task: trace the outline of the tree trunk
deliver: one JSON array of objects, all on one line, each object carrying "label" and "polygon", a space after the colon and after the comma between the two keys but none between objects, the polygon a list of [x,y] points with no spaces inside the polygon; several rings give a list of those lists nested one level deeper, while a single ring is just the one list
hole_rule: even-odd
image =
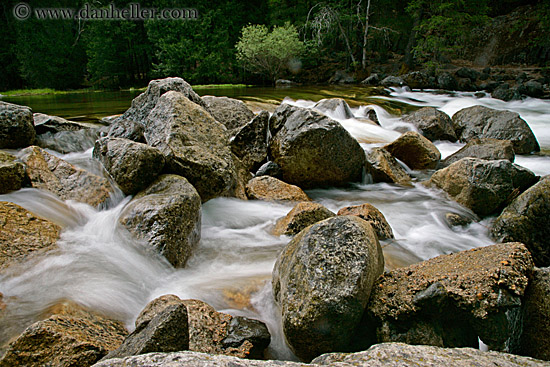
[{"label": "tree trunk", "polygon": [[341,33],[344,38],[347,49],[350,56],[353,64],[356,64],[356,61],[349,43],[349,41],[345,31],[342,26],[337,16],[337,23],[339,27]]},{"label": "tree trunk", "polygon": [[368,33],[369,25],[370,10],[371,0],[368,0],[365,18],[365,27],[363,36],[362,57],[362,69],[366,71],[367,57],[367,37]]}]

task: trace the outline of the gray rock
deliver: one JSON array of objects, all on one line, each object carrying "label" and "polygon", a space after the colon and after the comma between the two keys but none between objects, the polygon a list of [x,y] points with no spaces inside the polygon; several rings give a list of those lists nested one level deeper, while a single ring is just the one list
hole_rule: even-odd
[{"label": "gray rock", "polygon": [[135,324],[136,329],[142,329],[158,314],[170,306],[179,304],[183,302],[180,298],[175,295],[170,294],[166,294],[155,299],[148,303],[145,307],[140,313],[136,319]]},{"label": "gray rock", "polygon": [[280,168],[275,162],[269,161],[265,163],[257,170],[257,171],[254,176],[256,177],[267,176],[265,175],[280,179],[282,178],[282,173]]},{"label": "gray rock", "polygon": [[273,233],[275,235],[287,235],[292,236],[297,234],[307,227],[327,218],[334,217],[336,214],[332,212],[319,203],[307,202],[300,202],[284,217],[279,219],[276,223]]},{"label": "gray rock", "polygon": [[458,86],[458,84],[456,78],[452,75],[448,73],[443,73],[438,76],[437,81],[441,89],[452,91],[457,90]]},{"label": "gray rock", "polygon": [[81,123],[76,122],[67,120],[63,118],[56,116],[52,116],[41,113],[34,113],[33,118],[35,130],[37,135],[40,135],[48,132],[51,133],[57,133],[63,131],[76,131],[84,129],[97,128],[99,127],[93,124]]},{"label": "gray rock", "polygon": [[267,149],[268,131],[269,113],[266,111],[262,111],[249,122],[236,131],[233,138],[230,143],[232,152],[241,160],[247,170],[254,172],[267,160]]},{"label": "gray rock", "polygon": [[324,114],[327,112],[340,116],[340,118],[345,119],[349,119],[354,117],[353,113],[345,100],[340,98],[331,98],[329,99],[323,99],[317,102],[313,107],[315,109]]},{"label": "gray rock", "polygon": [[543,85],[539,82],[534,80],[530,80],[524,84],[519,88],[520,93],[524,94],[531,97],[538,98],[544,96],[544,90]]},{"label": "gray rock", "polygon": [[353,76],[349,75],[346,71],[342,70],[339,70],[335,72],[335,74],[330,78],[329,83],[332,84],[350,84],[355,83],[355,80]]},{"label": "gray rock", "polygon": [[28,107],[0,101],[0,149],[5,148],[19,148],[26,147],[33,144],[35,139],[36,134],[33,123],[33,117],[32,110]]},{"label": "gray rock", "polygon": [[110,125],[107,135],[108,137],[119,138],[123,138],[131,140],[136,142],[145,143],[145,139],[144,134],[145,128],[143,123],[139,123],[135,121],[126,119],[118,119]]},{"label": "gray rock", "polygon": [[98,138],[101,130],[100,128],[95,127],[93,128],[87,128],[74,131],[60,131],[55,133],[47,132],[36,136],[35,144],[44,149],[51,149],[64,154],[75,152],[83,152],[93,147],[95,142]]},{"label": "gray rock", "polygon": [[379,75],[375,73],[373,73],[368,77],[364,79],[361,83],[361,84],[372,85],[378,85],[378,84],[380,80]]},{"label": "gray rock", "polygon": [[539,151],[540,147],[532,131],[526,122],[516,113],[508,111],[500,111],[481,106],[475,106],[459,110],[453,117],[453,125],[459,140],[467,142],[474,138],[490,138],[513,141],[515,154],[528,154],[534,151]]},{"label": "gray rock", "polygon": [[242,101],[226,97],[204,96],[202,98],[206,105],[206,110],[219,122],[226,126],[227,130],[231,130],[239,128],[245,125],[251,121],[255,115]]},{"label": "gray rock", "polygon": [[435,169],[441,157],[441,154],[434,144],[421,135],[415,132],[409,131],[402,135],[390,144],[387,145],[383,148],[396,158],[402,161],[410,168],[414,170]]},{"label": "gray rock", "polygon": [[405,84],[411,88],[416,89],[424,89],[431,88],[432,84],[430,78],[428,74],[422,71],[414,71],[403,75],[402,79],[403,79]]},{"label": "gray rock", "polygon": [[[269,147],[274,162],[281,166],[283,181],[305,188],[310,188],[324,186],[341,186],[351,182],[360,181],[365,160],[365,153],[359,144],[339,123],[323,115],[308,109],[282,104],[275,112],[270,121],[272,129],[280,128],[274,135]],[[271,124],[272,119],[276,124]]]},{"label": "gray rock", "polygon": [[422,135],[431,141],[442,140],[448,140],[452,142],[456,142],[457,138],[453,128],[452,120],[448,115],[432,107],[424,107],[403,118],[404,121],[411,123],[418,129]]},{"label": "gray rock", "polygon": [[495,88],[492,93],[492,97],[506,101],[516,100],[520,100],[521,98],[521,93],[515,88],[510,88],[509,84],[507,83],[502,83]]},{"label": "gray rock", "polygon": [[2,151],[0,151],[0,194],[5,194],[12,191],[19,190],[22,186],[24,181],[25,175],[25,167],[22,162],[17,161],[15,156]]},{"label": "gray rock", "polygon": [[537,266],[542,267],[550,266],[550,228],[548,225],[548,219],[550,216],[550,176],[544,176],[540,181],[513,200],[503,211],[493,224],[491,230],[493,237],[500,241],[516,241],[524,243],[531,253]]},{"label": "gray rock", "polygon": [[456,71],[456,76],[460,77],[461,78],[467,78],[471,80],[472,81],[476,81],[481,75],[482,74],[478,71],[470,68],[463,67]]},{"label": "gray rock", "polygon": [[496,160],[505,159],[511,162],[514,162],[515,156],[513,145],[510,141],[485,138],[480,139],[476,138],[472,138],[466,145],[456,152],[440,162],[440,167],[446,167],[453,163],[458,161],[463,158],[471,157],[486,160]]},{"label": "gray rock", "polygon": [[426,184],[432,187],[437,187],[443,190],[456,201],[481,216],[491,215],[501,210],[513,196],[524,191],[538,180],[536,176],[529,170],[505,160],[487,161],[475,158],[464,158],[434,173],[431,178]]},{"label": "gray rock", "polygon": [[378,276],[383,272],[384,262],[382,251],[372,227],[365,221],[355,216],[338,216],[321,221],[301,231],[281,252],[274,267],[272,282],[274,298],[281,308],[283,329],[287,342],[298,357],[308,360],[326,352],[347,350],[352,342],[353,330],[357,327],[369,298],[372,285]]},{"label": "gray rock", "polygon": [[366,171],[372,178],[374,183],[381,182],[395,183],[402,185],[411,185],[411,178],[403,168],[389,152],[382,148],[375,148],[370,151],[367,156],[367,160],[365,165]]},{"label": "gray rock", "polygon": [[159,98],[155,108],[149,114],[145,123],[145,137],[148,145],[158,148],[166,158],[166,171],[186,177],[199,193],[203,202],[221,195],[230,195],[236,184],[235,178],[236,174],[228,139],[226,128],[218,122],[204,109],[197,104],[190,101],[183,93],[171,91],[164,94]]},{"label": "gray rock", "polygon": [[380,84],[385,87],[400,86],[404,86],[405,84],[404,80],[400,77],[392,76],[388,76],[382,80]]},{"label": "gray rock", "polygon": [[183,267],[190,256],[195,246],[200,241],[201,205],[200,198],[196,190],[185,178],[175,175],[161,175],[146,189],[138,194],[130,201],[121,214],[120,221],[124,226],[138,238],[144,239],[173,265],[177,267]]},{"label": "gray rock", "polygon": [[113,178],[125,195],[133,195],[144,189],[152,183],[161,172],[164,167],[165,159],[161,152],[157,149],[144,144],[121,138],[102,138],[97,140],[93,152],[93,156],[100,161]]},{"label": "gray rock", "polygon": [[277,79],[275,82],[275,86],[278,87],[289,87],[296,84],[293,81],[285,79]]}]

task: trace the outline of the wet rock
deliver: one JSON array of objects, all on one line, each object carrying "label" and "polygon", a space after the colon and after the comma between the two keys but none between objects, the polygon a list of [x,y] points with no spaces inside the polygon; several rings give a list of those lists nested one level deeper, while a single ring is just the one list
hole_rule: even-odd
[{"label": "wet rock", "polygon": [[457,90],[458,86],[458,84],[456,78],[452,75],[448,73],[442,73],[437,77],[437,81],[440,88],[446,90],[452,91]]},{"label": "wet rock", "polygon": [[351,206],[343,208],[338,211],[337,215],[342,216],[349,215],[356,216],[368,222],[373,228],[379,240],[391,239],[394,238],[393,232],[390,226],[386,220],[383,214],[375,207],[368,203],[363,204],[355,206]]},{"label": "wet rock", "polygon": [[45,219],[41,218],[21,207],[13,203],[7,202],[0,202],[0,271],[12,265],[21,263],[33,256],[47,252],[57,248],[56,243],[61,230],[59,226]]},{"label": "wet rock", "polygon": [[364,116],[368,118],[370,121],[379,126],[380,126],[380,123],[376,113],[375,109],[371,107],[367,107],[364,111]]},{"label": "wet rock", "polygon": [[35,139],[36,133],[34,129],[32,110],[28,107],[0,101],[0,149],[5,148],[19,148],[26,147],[33,144]]},{"label": "wet rock", "polygon": [[515,154],[528,154],[534,151],[539,151],[540,147],[532,131],[526,122],[516,113],[508,111],[500,111],[481,106],[474,106],[458,111],[452,118],[455,131],[459,140],[467,142],[474,138],[490,138],[504,140],[509,140],[513,143]]},{"label": "wet rock", "polygon": [[40,135],[46,133],[57,133],[63,131],[76,131],[84,129],[97,128],[97,126],[92,124],[82,123],[67,120],[63,118],[56,116],[52,116],[41,113],[34,113],[33,118],[35,130],[37,135]]},{"label": "wet rock", "polygon": [[369,298],[372,284],[384,270],[384,261],[381,248],[372,227],[362,219],[352,216],[337,216],[317,223],[300,232],[281,252],[274,267],[272,282],[274,298],[281,308],[283,329],[287,342],[297,356],[305,360],[309,360],[325,352],[348,350],[353,338],[353,330],[357,327]]},{"label": "wet rock", "polygon": [[385,87],[399,86],[403,86],[405,85],[405,81],[400,77],[392,76],[388,76],[382,80],[380,84]]},{"label": "wet rock", "polygon": [[521,243],[505,243],[470,250],[448,255],[444,255],[404,268],[396,269],[381,276],[374,285],[367,311],[375,326],[379,342],[397,341],[412,344],[424,344],[448,347],[478,347],[478,337],[493,350],[512,352],[518,347],[514,343],[519,325],[521,300],[528,283],[528,277],[533,268],[533,263],[528,250]]},{"label": "wet rock", "polygon": [[539,82],[534,80],[530,80],[518,88],[520,93],[521,93],[534,98],[540,98],[544,96],[544,90],[543,85]]},{"label": "wet rock", "polygon": [[288,184],[280,180],[270,176],[259,176],[261,177],[256,177],[249,181],[246,187],[246,192],[249,199],[256,200],[279,201],[310,201],[310,198],[297,186]]},{"label": "wet rock", "polygon": [[454,143],[457,139],[456,135],[454,131],[451,118],[446,114],[432,107],[424,107],[409,115],[403,118],[404,121],[411,123],[418,129],[422,135],[431,141],[442,140],[448,140]]},{"label": "wet rock", "polygon": [[457,77],[470,79],[472,81],[476,81],[481,75],[482,74],[478,71],[470,68],[463,67],[459,69],[455,73]]},{"label": "wet rock", "polygon": [[339,70],[335,72],[335,74],[330,78],[329,83],[332,84],[350,84],[355,83],[355,80],[353,76],[349,75],[346,71],[340,70]]},{"label": "wet rock", "polygon": [[333,116],[336,116],[343,119],[349,119],[354,117],[353,113],[345,100],[340,98],[332,98],[328,99],[323,99],[318,102],[312,107],[325,115],[327,112]]},{"label": "wet rock", "polygon": [[204,96],[202,98],[206,105],[206,110],[219,122],[226,126],[227,130],[231,130],[239,128],[250,122],[255,116],[254,114],[242,101],[226,97]]},{"label": "wet rock", "polygon": [[256,174],[255,172],[255,177],[267,176],[271,176],[275,178],[281,179],[282,177],[282,173],[280,168],[275,162],[269,161],[265,163],[257,170]]},{"label": "wet rock", "polygon": [[390,144],[387,145],[383,148],[396,158],[404,162],[410,168],[415,170],[430,169],[435,169],[441,157],[441,154],[432,142],[416,132],[406,132]]},{"label": "wet rock", "polygon": [[535,268],[525,293],[523,307],[523,330],[520,341],[521,345],[519,354],[520,354],[543,360],[550,361],[550,302],[548,302],[550,295],[550,268]]},{"label": "wet rock", "polygon": [[111,187],[108,181],[104,178],[88,172],[48,153],[40,148],[35,146],[31,146],[23,150],[21,160],[27,165],[27,174],[30,179],[32,187],[52,192],[63,200],[73,200],[86,203],[95,207],[105,203],[110,197],[111,191]]},{"label": "wet rock", "polygon": [[173,91],[180,92],[192,102],[202,107],[206,107],[206,105],[202,100],[199,95],[194,92],[191,86],[184,79],[177,77],[168,78],[152,80],[149,84],[146,91],[135,98],[132,102],[131,107],[119,118],[130,120],[137,122],[144,123],[150,113],[158,103],[158,101],[162,95],[169,91]]},{"label": "wet rock", "polygon": [[367,161],[365,166],[367,174],[369,174],[372,178],[374,183],[381,182],[395,183],[402,185],[411,185],[411,178],[402,167],[388,151],[382,148],[374,148],[367,155]]},{"label": "wet rock", "polygon": [[181,299],[175,295],[171,294],[167,294],[159,297],[155,299],[148,303],[138,316],[135,321],[135,325],[136,329],[142,329],[158,314],[170,306],[175,305],[182,303]]},{"label": "wet rock", "polygon": [[513,200],[503,211],[493,224],[491,230],[492,236],[499,241],[516,241],[524,243],[530,251],[537,266],[542,267],[550,266],[550,229],[548,225],[548,219],[550,216],[550,176],[544,176],[540,181]]},{"label": "wet rock", "polygon": [[24,165],[20,162],[16,160],[16,157],[6,152],[0,151],[0,194],[5,194],[12,191],[19,190],[22,186],[25,176],[25,169]]},{"label": "wet rock", "polygon": [[341,186],[351,182],[360,181],[365,158],[364,151],[356,140],[337,122],[312,110],[283,104],[275,112],[270,121],[271,129],[278,129],[271,140],[269,148],[274,161],[281,167],[284,181],[305,188],[310,188],[324,186]]},{"label": "wet rock", "polygon": [[195,189],[185,178],[175,175],[161,175],[146,189],[137,194],[128,204],[121,213],[120,222],[138,238],[144,239],[173,265],[177,267],[183,267],[200,239],[201,207],[200,197]]},{"label": "wet rock", "polygon": [[295,85],[296,83],[290,80],[284,79],[277,79],[275,82],[275,86],[278,87],[289,87]]},{"label": "wet rock", "polygon": [[380,81],[379,75],[375,73],[373,73],[368,77],[364,79],[361,83],[361,84],[372,85],[378,85]]},{"label": "wet rock", "polygon": [[292,236],[297,234],[305,228],[322,220],[335,216],[335,214],[320,204],[311,202],[303,202],[297,204],[286,216],[278,220],[273,231],[273,234],[278,235],[287,235]]},{"label": "wet rock", "polygon": [[54,133],[48,132],[36,136],[36,145],[44,149],[50,149],[65,154],[73,152],[82,152],[92,148],[100,133],[100,128],[95,127],[93,128],[87,128],[74,131],[62,131]]},{"label": "wet rock", "polygon": [[231,141],[231,150],[242,162],[248,171],[255,172],[267,159],[267,147],[268,131],[269,113],[266,111],[262,111],[250,121],[235,132],[234,137]]},{"label": "wet rock", "polygon": [[129,139],[130,140],[141,143],[146,143],[144,135],[145,128],[143,123],[139,123],[135,121],[126,119],[118,119],[110,125],[107,135],[108,137]]},{"label": "wet rock", "polygon": [[442,189],[454,200],[481,216],[486,216],[498,212],[516,195],[522,192],[535,183],[537,179],[535,175],[527,169],[504,160],[487,161],[475,158],[464,158],[434,173],[426,185]]},{"label": "wet rock", "polygon": [[492,97],[498,99],[500,99],[504,101],[519,100],[521,99],[521,95],[519,91],[515,88],[510,88],[509,84],[507,83],[502,83],[496,87],[492,93]]},{"label": "wet rock", "polygon": [[450,212],[445,214],[445,220],[450,227],[459,227],[457,226],[463,227],[468,225],[472,223],[473,221],[472,219],[460,214]]},{"label": "wet rock", "polygon": [[26,366],[30,367],[55,366],[91,366],[112,350],[116,349],[128,333],[121,323],[90,312],[73,304],[67,312],[67,307],[63,308],[62,314],[51,316],[30,326],[16,339],[10,343],[5,354],[0,361],[0,366]]},{"label": "wet rock", "polygon": [[246,192],[246,185],[254,176],[241,160],[234,154],[232,152],[232,157],[235,168],[235,183],[233,188],[231,191],[231,196],[243,200],[248,200]]},{"label": "wet rock", "polygon": [[161,152],[157,149],[142,143],[138,143],[131,140],[119,138],[102,138],[97,140],[93,152],[93,157],[99,160],[110,174],[123,192],[125,195],[133,195],[144,189],[155,180],[164,167],[165,159]]},{"label": "wet rock", "polygon": [[189,100],[183,93],[171,91],[160,96],[155,107],[148,116],[145,123],[145,137],[148,145],[158,148],[165,157],[166,161],[165,171],[186,177],[199,193],[203,202],[218,196],[229,195],[234,188],[236,174],[228,139],[226,128],[218,122],[203,108]]},{"label": "wet rock", "polygon": [[416,89],[422,89],[431,88],[432,86],[429,75],[422,71],[414,71],[403,75],[402,78],[405,84],[411,88]]},{"label": "wet rock", "polygon": [[459,161],[460,159],[468,157],[486,160],[496,160],[505,159],[511,162],[514,162],[515,156],[513,145],[510,141],[506,140],[491,139],[485,138],[481,139],[473,138],[462,148],[442,161],[440,163],[440,167],[446,167],[455,162]]}]

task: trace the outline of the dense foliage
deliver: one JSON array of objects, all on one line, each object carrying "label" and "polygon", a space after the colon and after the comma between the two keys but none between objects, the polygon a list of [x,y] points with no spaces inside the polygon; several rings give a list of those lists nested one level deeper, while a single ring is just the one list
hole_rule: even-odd
[{"label": "dense foliage", "polygon": [[[528,4],[536,6],[535,18],[518,21],[518,27],[530,22],[538,22],[541,32],[532,41],[532,59],[543,64],[548,62],[550,50],[546,29],[550,24],[550,6],[547,0],[323,0],[254,0],[250,1],[228,0],[139,0],[141,7],[172,8],[194,8],[199,12],[196,20],[136,20],[132,21],[68,20],[39,20],[32,17],[23,21],[16,20],[12,12],[17,0],[3,0],[0,5],[0,91],[24,87],[65,89],[86,86],[113,88],[143,85],[152,78],[179,75],[194,83],[271,83],[277,77],[292,77],[292,72],[301,71],[296,77],[308,80],[319,80],[338,69],[346,69],[361,74],[367,74],[373,65],[389,63],[408,68],[432,66],[458,59],[467,59],[468,44],[476,30],[496,17]],[[77,10],[88,3],[97,8],[110,6],[111,0],[33,0],[27,2],[34,8],[69,7]],[[128,6],[133,0],[118,0],[114,3],[119,9]]]}]

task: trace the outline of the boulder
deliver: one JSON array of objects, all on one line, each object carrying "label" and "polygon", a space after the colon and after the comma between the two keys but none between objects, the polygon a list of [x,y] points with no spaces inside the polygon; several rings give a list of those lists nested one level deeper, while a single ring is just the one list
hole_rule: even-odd
[{"label": "boulder", "polygon": [[118,119],[125,119],[137,122],[144,123],[150,113],[157,104],[160,97],[168,91],[173,91],[180,92],[192,102],[199,105],[199,106],[206,107],[206,105],[202,100],[199,95],[194,92],[191,86],[184,79],[177,77],[169,77],[171,78],[158,79],[150,81],[146,91],[132,100],[131,107]]},{"label": "boulder", "polygon": [[31,146],[23,150],[21,159],[27,165],[27,174],[30,179],[32,187],[52,192],[63,200],[73,200],[85,203],[95,207],[104,204],[110,197],[112,189],[107,179],[88,172],[48,153],[40,148],[35,146]]},{"label": "boulder", "polygon": [[171,294],[165,294],[149,302],[136,318],[135,323],[135,329],[142,329],[158,314],[170,306],[175,305],[182,303],[182,300],[178,296]]},{"label": "boulder", "polygon": [[402,78],[405,84],[411,88],[416,89],[426,89],[432,87],[432,83],[429,76],[426,72],[420,71],[414,71],[403,75]]},{"label": "boulder", "polygon": [[367,155],[367,160],[365,165],[366,173],[370,175],[374,183],[381,182],[394,183],[402,185],[411,185],[411,178],[403,168],[389,152],[382,148],[373,148]]},{"label": "boulder", "polygon": [[384,261],[381,248],[372,227],[365,220],[352,216],[337,216],[317,223],[301,231],[280,253],[274,267],[272,281],[274,299],[281,308],[283,329],[288,344],[298,357],[308,361],[322,353],[348,350],[353,339],[353,333],[362,317],[364,309],[369,299],[372,285],[384,268]]},{"label": "boulder", "polygon": [[487,161],[475,158],[464,158],[434,173],[426,185],[442,189],[453,199],[482,217],[496,213],[504,207],[514,196],[522,192],[535,183],[537,179],[535,175],[527,169],[505,160]]},{"label": "boulder", "polygon": [[518,90],[517,88],[512,87],[507,83],[501,83],[495,88],[491,94],[492,98],[500,99],[504,101],[519,100],[522,98],[521,94]]},{"label": "boulder", "polygon": [[375,110],[374,108],[370,107],[366,107],[364,110],[363,115],[369,120],[376,125],[381,126]]},{"label": "boulder", "polygon": [[331,98],[329,99],[323,99],[317,102],[313,107],[315,109],[324,114],[328,112],[333,116],[343,119],[347,119],[354,118],[354,115],[349,106],[345,100],[340,98]]},{"label": "boulder", "polygon": [[25,176],[25,166],[20,162],[16,160],[16,157],[6,152],[0,151],[0,194],[5,194],[12,191],[18,190],[22,187]]},{"label": "boulder", "polygon": [[250,180],[246,186],[246,193],[249,199],[256,200],[279,201],[310,201],[311,199],[297,186],[288,184],[280,180],[270,176],[259,176],[261,177],[256,177]]},{"label": "boulder", "polygon": [[138,238],[144,239],[173,265],[177,267],[183,267],[200,239],[201,213],[201,203],[200,198],[196,190],[185,178],[175,175],[161,175],[147,188],[136,195],[127,205],[121,214],[119,222]]},{"label": "boulder", "polygon": [[155,180],[164,167],[165,159],[161,152],[156,148],[130,140],[121,138],[102,138],[97,140],[93,152],[93,157],[99,160],[115,181],[125,195],[133,195],[144,189]]},{"label": "boulder", "polygon": [[403,118],[404,121],[411,123],[419,130],[422,135],[431,141],[442,140],[448,140],[452,142],[456,142],[457,138],[453,128],[452,120],[447,114],[432,107],[424,107]]},{"label": "boulder", "polygon": [[478,71],[470,68],[463,67],[459,69],[455,73],[457,77],[470,79],[472,81],[476,81],[481,75],[482,74]]},{"label": "boulder", "polygon": [[393,142],[383,148],[396,158],[402,161],[410,168],[416,170],[431,169],[435,169],[441,157],[441,154],[432,142],[416,132],[409,131],[402,135]]},{"label": "boulder", "polygon": [[5,148],[19,148],[26,147],[33,144],[35,139],[36,133],[34,129],[32,110],[28,107],[0,101],[0,149]]},{"label": "boulder", "polygon": [[550,302],[548,301],[550,296],[550,267],[545,268],[535,268],[525,292],[523,307],[523,330],[520,341],[520,349],[519,354],[524,355],[543,360],[550,361]]},{"label": "boulder", "polygon": [[478,347],[478,337],[493,350],[513,352],[517,349],[517,329],[520,325],[521,301],[528,283],[528,277],[533,268],[532,258],[524,245],[519,243],[505,243],[444,255],[404,268],[396,269],[381,276],[374,285],[367,311],[378,336],[378,342],[405,342],[409,344],[423,344],[447,347]]},{"label": "boulder", "polygon": [[468,157],[486,160],[496,160],[505,159],[511,162],[515,161],[515,155],[512,143],[507,140],[502,140],[483,138],[482,139],[472,138],[466,145],[456,152],[440,162],[440,167],[446,167],[455,162],[459,161],[460,159]]},{"label": "boulder", "polygon": [[12,265],[24,262],[32,256],[40,254],[57,248],[56,243],[59,237],[61,229],[58,225],[37,216],[31,212],[13,203],[1,201],[0,206],[0,271]]},{"label": "boulder", "polygon": [[405,84],[404,80],[400,77],[394,76],[388,76],[382,80],[380,84],[385,87],[400,86],[404,86]]},{"label": "boulder", "polygon": [[360,181],[365,160],[365,153],[357,141],[344,129],[340,123],[312,110],[283,104],[275,112],[270,120],[270,126],[275,132],[269,146],[270,152],[274,162],[280,165],[284,181],[305,188],[310,188],[324,186],[341,186],[351,182]]},{"label": "boulder", "polygon": [[504,140],[510,140],[514,147],[515,154],[528,154],[534,151],[539,151],[540,147],[532,131],[528,125],[517,113],[509,111],[502,111],[496,110],[482,106],[473,106],[459,111],[453,115],[453,126],[459,140],[467,142],[474,138],[490,138]]},{"label": "boulder", "polygon": [[437,77],[437,81],[440,88],[446,90],[452,91],[457,90],[458,86],[458,82],[454,76],[448,73],[442,73]]},{"label": "boulder", "polygon": [[300,202],[284,217],[279,219],[276,224],[272,234],[279,235],[287,235],[292,236],[298,234],[301,230],[322,220],[335,216],[335,214],[320,204],[311,202]]},{"label": "boulder", "polygon": [[96,127],[92,128],[88,128],[72,131],[62,131],[54,133],[50,132],[46,132],[36,136],[36,145],[44,149],[50,149],[65,154],[73,152],[83,152],[93,147],[100,134],[101,129]]},{"label": "boulder", "polygon": [[355,83],[355,78],[347,73],[346,71],[342,70],[337,70],[334,74],[329,80],[330,85],[331,84],[350,84]]},{"label": "boulder", "polygon": [[368,222],[373,228],[379,240],[392,239],[394,238],[393,232],[390,226],[386,220],[383,214],[375,207],[368,203],[366,203],[361,205],[351,206],[343,208],[338,211],[337,215],[342,216],[349,215],[356,216]]},{"label": "boulder", "polygon": [[272,161],[267,161],[269,162],[264,163],[257,171],[255,174],[255,177],[266,176],[271,176],[280,179],[282,178],[282,173],[280,168],[276,163]]},{"label": "boulder", "polygon": [[550,266],[550,229],[548,225],[548,219],[550,216],[550,176],[544,176],[540,181],[513,200],[503,211],[500,215],[494,222],[491,229],[492,236],[499,241],[516,241],[524,243],[530,251],[537,266],[542,267]]},{"label": "boulder", "polygon": [[30,326],[8,346],[6,352],[0,361],[0,366],[26,366],[31,367],[54,366],[90,366],[97,362],[110,351],[117,348],[128,333],[121,323],[93,313],[73,304],[68,307],[62,305],[60,314],[51,316],[44,320],[36,322]]},{"label": "boulder", "polygon": [[525,83],[518,88],[520,93],[521,93],[534,98],[540,98],[544,96],[544,89],[543,85],[539,82],[534,80],[530,80]]},{"label": "boulder", "polygon": [[135,121],[122,118],[116,120],[111,124],[107,133],[107,137],[128,139],[140,143],[146,143],[144,135],[145,128],[143,123],[139,123]]},{"label": "boulder", "polygon": [[269,113],[266,111],[262,111],[250,121],[235,132],[230,144],[231,146],[231,150],[242,162],[247,170],[254,173],[267,159],[267,149],[268,131]]},{"label": "boulder", "polygon": [[33,116],[34,127],[37,135],[40,135],[46,133],[53,133],[53,134],[64,131],[76,131],[84,129],[97,128],[98,126],[93,124],[81,123],[76,122],[67,120],[63,118],[56,116],[52,116],[41,113],[34,113]]},{"label": "boulder", "polygon": [[376,73],[374,73],[370,75],[361,82],[361,84],[372,85],[378,85],[380,81],[380,78],[378,74]]},{"label": "boulder", "polygon": [[183,176],[197,189],[203,202],[218,196],[229,195],[234,188],[236,175],[226,128],[218,122],[202,107],[188,99],[183,93],[171,91],[162,95],[154,108],[149,114],[145,122],[145,137],[148,145],[158,148],[165,157],[166,161],[165,171]]},{"label": "boulder", "polygon": [[216,120],[224,125],[229,130],[240,128],[250,122],[255,116],[253,112],[245,105],[243,101],[226,97],[204,96],[202,98],[206,105],[206,109]]}]

